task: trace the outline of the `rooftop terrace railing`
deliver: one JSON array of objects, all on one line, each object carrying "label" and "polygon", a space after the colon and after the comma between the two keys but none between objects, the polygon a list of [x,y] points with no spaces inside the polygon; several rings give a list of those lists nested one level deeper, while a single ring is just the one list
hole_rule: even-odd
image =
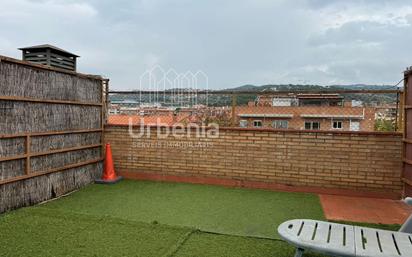
[{"label": "rooftop terrace railing", "polygon": [[178,124],[197,124],[207,126],[211,124],[217,124],[224,127],[234,127],[264,129],[334,131],[361,131],[365,132],[386,131],[403,131],[403,91],[397,87],[393,89],[386,87],[385,89],[363,90],[358,90],[318,88],[310,90],[298,90],[232,91],[208,91],[184,89],[175,89],[163,91],[110,91],[108,97],[109,124],[128,124],[129,120],[135,125],[140,124],[152,125],[159,124],[167,125]]}]

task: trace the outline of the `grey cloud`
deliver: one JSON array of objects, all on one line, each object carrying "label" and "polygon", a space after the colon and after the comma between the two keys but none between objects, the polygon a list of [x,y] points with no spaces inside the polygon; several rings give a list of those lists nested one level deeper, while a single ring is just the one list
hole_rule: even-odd
[{"label": "grey cloud", "polygon": [[[335,17],[357,15],[369,16],[379,9],[379,15],[396,15],[397,5],[412,9],[412,4],[407,1],[354,1],[288,0],[200,1],[178,0],[120,0],[116,1],[102,0],[70,0],[38,1],[18,0],[12,1],[0,0],[0,30],[3,36],[0,40],[0,54],[21,58],[16,47],[44,43],[54,44],[80,54],[79,68],[82,72],[100,74],[110,77],[112,88],[129,89],[138,88],[139,76],[156,63],[166,68],[173,68],[179,72],[202,70],[208,75],[211,88],[226,88],[244,84],[297,83],[305,81],[312,83],[326,84],[338,81],[344,83],[388,83],[398,80],[401,70],[412,63],[412,54],[409,48],[412,33],[410,26],[361,20],[348,20],[336,27],[325,27],[325,23],[333,23]],[[411,23],[412,12],[406,19]]]},{"label": "grey cloud", "polygon": [[376,22],[362,21],[356,21],[354,22],[349,22],[341,26],[341,27],[329,29],[322,33],[313,35],[309,38],[308,43],[315,46],[328,44],[343,45],[357,43],[365,44],[368,43],[379,43],[388,40],[395,35],[400,32],[398,27],[393,26],[386,24],[381,24]]},{"label": "grey cloud", "polygon": [[372,7],[378,6],[383,7],[387,5],[402,5],[400,6],[412,4],[411,3],[412,1],[408,0],[355,0],[307,0],[303,1],[306,2],[310,7],[315,8],[323,8],[341,6],[349,6],[347,7],[356,6],[374,6]]}]

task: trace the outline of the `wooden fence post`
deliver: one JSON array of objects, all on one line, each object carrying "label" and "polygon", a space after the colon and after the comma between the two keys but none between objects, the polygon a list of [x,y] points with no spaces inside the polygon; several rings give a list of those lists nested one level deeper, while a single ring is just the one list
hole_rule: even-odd
[{"label": "wooden fence post", "polygon": [[25,169],[25,174],[28,175],[31,173],[31,159],[30,161],[31,153],[31,139],[30,135],[27,135],[25,139],[26,144],[25,145],[26,149],[25,154],[26,152]]}]

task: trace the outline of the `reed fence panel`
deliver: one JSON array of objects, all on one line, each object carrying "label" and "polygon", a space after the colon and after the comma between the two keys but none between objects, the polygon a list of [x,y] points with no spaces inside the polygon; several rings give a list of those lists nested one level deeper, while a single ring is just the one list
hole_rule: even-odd
[{"label": "reed fence panel", "polygon": [[105,118],[105,105],[108,81],[99,76],[70,72],[0,56],[0,213],[20,207],[30,205],[53,198],[82,187],[92,182],[101,174],[103,154],[102,147]]}]

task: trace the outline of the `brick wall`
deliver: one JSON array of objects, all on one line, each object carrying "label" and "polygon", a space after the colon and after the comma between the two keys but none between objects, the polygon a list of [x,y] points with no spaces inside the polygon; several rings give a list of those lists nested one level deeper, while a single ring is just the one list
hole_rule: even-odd
[{"label": "brick wall", "polygon": [[392,197],[398,197],[402,189],[401,177],[402,157],[402,135],[394,133],[371,133],[287,131],[278,131],[266,129],[220,129],[218,138],[197,138],[192,134],[188,137],[175,138],[171,136],[158,138],[155,127],[151,129],[151,136],[134,139],[130,137],[127,126],[106,126],[105,141],[111,143],[116,170],[131,178],[170,180],[279,189],[284,190],[348,194],[360,192],[367,194]]}]

